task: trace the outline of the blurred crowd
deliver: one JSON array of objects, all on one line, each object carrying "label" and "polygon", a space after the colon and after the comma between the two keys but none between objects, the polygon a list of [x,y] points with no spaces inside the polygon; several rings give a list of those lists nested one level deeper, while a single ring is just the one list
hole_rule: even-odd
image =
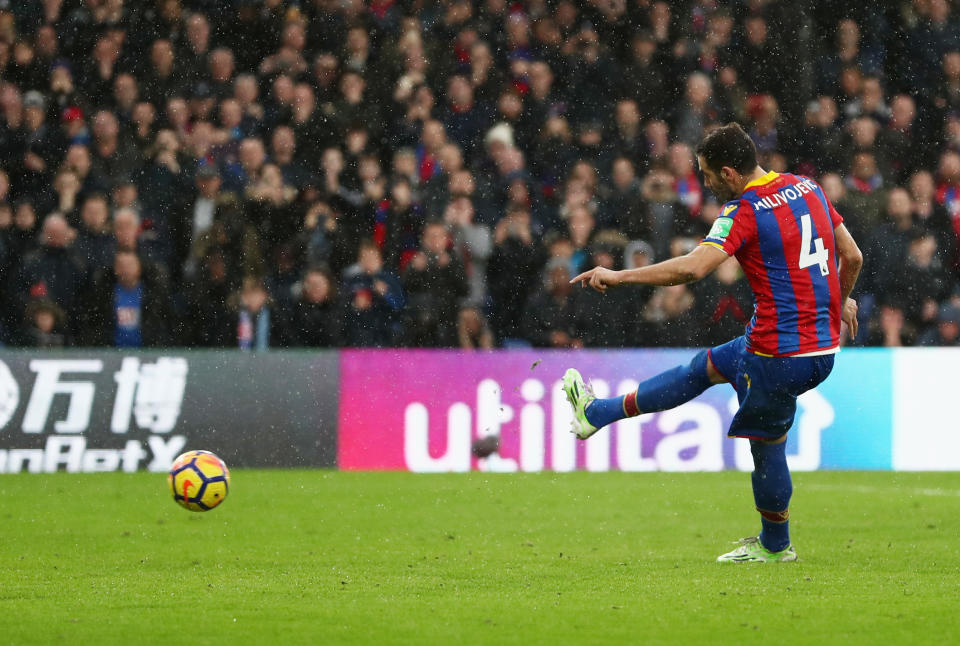
[{"label": "blurred crowd", "polygon": [[589,266],[636,267],[690,251],[708,230],[720,207],[700,179],[692,149],[711,127],[737,120],[752,135],[765,169],[809,175],[821,183],[865,253],[865,270],[854,295],[861,301],[860,345],[957,345],[960,341],[960,15],[948,0],[854,3],[819,0],[587,0],[0,0],[0,343],[13,346],[191,346],[244,348],[353,346],[488,347],[681,346],[720,343],[741,333],[752,312],[751,292],[733,258],[707,279],[694,285],[614,290],[604,295],[569,285],[569,278]]}]

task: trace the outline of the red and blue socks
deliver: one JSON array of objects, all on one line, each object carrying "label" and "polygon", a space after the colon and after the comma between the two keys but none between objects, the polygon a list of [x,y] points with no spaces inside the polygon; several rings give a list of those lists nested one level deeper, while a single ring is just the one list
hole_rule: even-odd
[{"label": "red and blue socks", "polygon": [[792,495],[792,482],[786,459],[786,442],[772,443],[751,440],[751,450],[754,462],[754,470],[752,476],[753,493],[757,510],[761,515],[762,530],[760,536],[760,543],[771,552],[781,551],[790,546],[789,529],[789,502]]}]

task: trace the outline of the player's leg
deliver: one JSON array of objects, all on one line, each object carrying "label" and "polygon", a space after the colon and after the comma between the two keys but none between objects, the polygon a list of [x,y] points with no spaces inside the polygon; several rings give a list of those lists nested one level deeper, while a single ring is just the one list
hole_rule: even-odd
[{"label": "player's leg", "polygon": [[745,539],[737,549],[720,557],[719,561],[791,561],[796,559],[789,532],[789,505],[792,494],[792,481],[785,452],[787,432],[793,423],[796,411],[796,397],[825,380],[832,367],[833,357],[777,359],[750,356],[744,359],[737,386],[741,396],[741,406],[731,425],[729,435],[750,439],[754,468],[751,479],[756,509],[761,517],[761,534],[755,539]]},{"label": "player's leg", "polygon": [[714,364],[722,356],[721,363],[738,354],[737,348],[726,349],[732,344],[743,343],[742,338],[723,346],[698,353],[689,364],[671,369],[642,382],[634,392],[611,398],[596,398],[576,369],[568,369],[563,378],[563,388],[574,410],[574,432],[580,439],[586,439],[602,427],[627,417],[670,409],[689,401],[714,384],[728,381]]},{"label": "player's leg", "polygon": [[782,552],[791,546],[789,531],[789,505],[792,495],[792,480],[786,457],[786,433],[777,440],[750,440],[754,469],[751,479],[756,509],[761,517],[761,531],[759,538],[761,545],[772,553]]}]

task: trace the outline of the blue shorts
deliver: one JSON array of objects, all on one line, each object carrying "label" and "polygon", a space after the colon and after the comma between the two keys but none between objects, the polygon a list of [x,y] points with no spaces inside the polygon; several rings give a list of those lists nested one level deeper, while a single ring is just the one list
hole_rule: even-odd
[{"label": "blue shorts", "polygon": [[799,395],[815,387],[825,380],[833,368],[835,358],[833,354],[810,357],[766,357],[747,352],[745,337],[740,337],[727,343],[708,350],[708,356],[716,371],[734,386],[741,406],[735,415],[728,431],[728,436],[765,440],[779,439],[792,427],[796,411],[796,400]]}]

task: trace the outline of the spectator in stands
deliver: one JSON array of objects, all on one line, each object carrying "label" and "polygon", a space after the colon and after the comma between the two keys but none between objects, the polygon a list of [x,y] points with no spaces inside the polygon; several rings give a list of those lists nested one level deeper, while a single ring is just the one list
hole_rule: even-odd
[{"label": "spectator in stands", "polygon": [[[148,149],[155,139],[158,121],[157,110],[151,103],[141,101],[135,105],[131,114],[131,121],[128,125],[131,132],[131,139],[134,146],[140,155],[145,157]],[[85,143],[89,140],[88,132],[85,137],[78,141]]]},{"label": "spectator in stands", "polygon": [[839,115],[836,104],[832,97],[824,95],[810,101],[806,107],[803,126],[800,131],[797,149],[798,163],[808,174],[823,173],[840,169],[836,160],[842,134],[838,121]]},{"label": "spectator in stands", "polygon": [[[140,258],[142,263],[152,265],[161,265],[156,270],[163,271],[167,269],[162,252],[162,248],[158,248],[156,237],[153,231],[143,228],[142,221],[139,214],[135,208],[122,208],[114,211],[113,218],[113,233],[115,241],[115,249],[136,252]],[[151,266],[150,272],[155,268]]]},{"label": "spectator in stands", "polygon": [[113,106],[122,127],[128,127],[132,123],[133,113],[139,99],[139,88],[136,79],[132,74],[126,73],[121,73],[115,78],[113,86]]},{"label": "spectator in stands", "polygon": [[568,216],[566,236],[571,242],[573,249],[573,254],[570,265],[571,276],[586,270],[590,256],[589,246],[596,232],[596,222],[590,208],[585,205],[578,205],[571,210]]},{"label": "spectator in stands", "polygon": [[487,268],[487,277],[492,306],[491,323],[498,340],[519,338],[522,334],[521,329],[524,308],[531,293],[535,289],[540,272],[546,260],[546,252],[540,238],[533,233],[529,207],[522,203],[511,203],[507,208],[505,216],[497,223],[494,232],[494,246]]},{"label": "spectator in stands", "polygon": [[[294,88],[293,93],[292,114],[288,125],[293,130],[296,141],[300,141],[300,157],[308,167],[316,167],[320,160],[320,154],[325,148],[336,143],[332,136],[335,127],[330,118],[318,109],[313,88],[308,83],[298,83]],[[352,123],[367,123],[361,121]]]},{"label": "spectator in stands", "polygon": [[934,236],[937,244],[937,254],[943,267],[954,271],[958,266],[957,261],[957,236],[950,218],[945,210],[936,200],[936,189],[933,176],[929,171],[921,170],[913,174],[909,180],[909,190],[913,205],[915,225]]},{"label": "spectator in stands", "polygon": [[599,35],[588,21],[581,25],[580,31],[568,42],[570,50],[567,60],[571,72],[568,86],[570,93],[570,109],[577,120],[581,122],[594,117],[598,114],[609,114],[612,97],[616,96],[616,83],[620,75],[616,62],[609,54],[608,49],[600,40]]},{"label": "spectator in stands", "polygon": [[380,123],[380,114],[377,106],[366,97],[367,90],[366,83],[363,76],[355,72],[347,72],[340,78],[340,98],[334,102],[333,110],[336,115],[336,122],[335,126],[341,140],[346,135],[348,128],[356,124],[362,124],[371,130],[372,137],[379,138],[381,130]]},{"label": "spectator in stands", "polygon": [[822,94],[835,95],[839,87],[841,74],[844,69],[853,66],[873,75],[882,72],[882,58],[879,53],[871,49],[861,50],[861,33],[859,25],[852,19],[843,19],[837,24],[833,51],[822,57],[818,63],[818,91]]},{"label": "spectator in stands", "polygon": [[645,238],[649,236],[650,230],[645,202],[643,198],[641,185],[636,176],[634,164],[627,157],[619,157],[613,162],[612,184],[605,193],[598,210],[598,226],[603,229],[614,229],[622,232],[630,238]]},{"label": "spectator in stands", "polygon": [[404,296],[399,283],[393,275],[384,270],[383,261],[379,248],[374,241],[368,240],[360,244],[357,265],[345,271],[341,296],[342,306],[345,311],[342,330],[343,343],[348,346],[382,347],[395,344],[397,340],[396,330],[400,312],[404,304]]},{"label": "spectator in stands", "polygon": [[434,218],[442,216],[443,211],[451,196],[450,184],[454,175],[464,169],[464,160],[460,146],[449,141],[440,148],[437,156],[438,170],[424,182],[422,191],[424,208],[429,216]]},{"label": "spectator in stands", "polygon": [[944,207],[951,219],[956,220],[960,215],[960,153],[952,150],[947,150],[941,155],[937,172],[938,178],[936,197],[937,203]]},{"label": "spectator in stands", "polygon": [[314,267],[307,270],[299,284],[299,293],[284,314],[282,325],[282,345],[293,347],[334,347],[340,345],[341,327],[341,315],[337,301],[337,297],[332,276],[324,268]]},{"label": "spectator in stands", "polygon": [[673,187],[675,179],[672,173],[662,167],[654,167],[643,180],[642,189],[642,194],[647,204],[649,223],[649,239],[654,241],[654,249],[657,257],[668,257],[670,242],[678,232],[678,225],[689,221],[688,211],[679,200],[676,192]]},{"label": "spectator in stands", "polygon": [[639,110],[644,116],[659,118],[663,116],[666,83],[663,69],[656,59],[657,43],[651,32],[644,30],[636,33],[633,37],[630,55],[623,69],[620,94],[630,101],[640,101]]},{"label": "spectator in stands", "polygon": [[[581,327],[580,339],[585,346],[596,347],[612,347],[624,344],[626,326],[630,300],[637,296],[627,291],[613,292],[602,294],[593,290],[582,290],[575,287],[573,297],[576,314],[576,319]],[[591,247],[590,266],[601,266],[615,270],[617,259],[622,255],[623,249],[617,238],[603,239],[599,236]],[[589,320],[604,320],[604,325],[588,325]]]},{"label": "spectator in stands", "polygon": [[19,269],[17,261],[23,262],[38,246],[37,232],[38,230],[36,213],[33,204],[28,201],[24,200],[14,204],[13,210],[9,204],[4,203],[5,209],[0,210],[5,219],[11,218],[3,228],[4,232],[3,238],[5,250],[8,255],[6,265],[8,270],[15,270]]},{"label": "spectator in stands", "polygon": [[176,265],[183,267],[186,262],[189,266],[184,269],[190,277],[196,273],[199,252],[198,243],[212,228],[218,201],[221,197],[222,180],[216,167],[212,164],[205,164],[196,171],[194,180],[196,189],[194,198],[186,202],[185,217],[175,224],[174,239]]},{"label": "spectator in stands", "polygon": [[940,305],[935,326],[923,333],[917,341],[918,346],[960,346],[960,307],[953,304]]},{"label": "spectator in stands", "polygon": [[294,204],[297,193],[296,189],[285,183],[280,168],[274,164],[268,163],[263,165],[258,178],[246,188],[243,204],[246,219],[255,229],[259,246],[269,259],[275,260],[280,246],[293,236],[299,224],[299,213]]},{"label": "spectator in stands", "polygon": [[568,262],[560,258],[554,258],[547,263],[543,278],[543,285],[527,302],[522,319],[525,339],[535,347],[578,348],[584,346],[581,337],[588,322],[578,318],[580,313],[573,296],[573,286],[569,283],[571,275]]},{"label": "spectator in stands", "polygon": [[890,116],[879,136],[879,144],[889,161],[892,179],[899,183],[905,182],[924,160],[927,155],[925,151],[926,145],[915,123],[917,112],[914,99],[908,95],[901,94],[894,97],[891,103]]},{"label": "spectator in stands", "polygon": [[309,172],[299,160],[296,143],[296,136],[293,130],[287,126],[279,126],[273,132],[271,139],[271,160],[281,171],[285,183],[300,191],[311,181]]},{"label": "spectator in stands", "polygon": [[[685,206],[688,215],[687,220],[691,223],[699,218],[703,207],[704,191],[696,171],[693,153],[690,147],[682,143],[676,143],[671,145],[669,152],[670,171],[674,178],[673,189],[679,201]],[[692,225],[680,221],[677,225],[678,230],[687,231]]]},{"label": "spectator in stands", "polygon": [[125,177],[142,165],[142,158],[130,142],[122,138],[116,116],[108,110],[101,110],[94,115],[92,132],[93,136],[91,163],[91,171],[102,184],[102,188],[109,191]]},{"label": "spectator in stands", "polygon": [[[144,228],[149,229],[154,241],[154,250],[161,262],[168,267],[173,265],[175,244],[174,233],[182,218],[193,183],[192,173],[188,171],[189,158],[182,150],[181,145],[174,132],[168,129],[158,131],[154,148],[151,152],[151,160],[143,166],[139,181],[144,197],[143,204],[144,212],[149,218],[149,222],[144,221]],[[123,183],[121,179],[116,182],[115,186]]]},{"label": "spectator in stands", "polygon": [[902,310],[910,338],[915,339],[936,324],[938,304],[950,296],[945,272],[937,257],[936,240],[932,235],[919,229],[912,229],[910,233],[904,263],[891,272],[889,281],[885,284],[880,294],[881,303]]},{"label": "spectator in stands", "polygon": [[487,350],[495,348],[494,338],[486,319],[478,308],[469,306],[461,309],[459,313],[457,330],[458,334],[459,348],[465,350],[483,349]]},{"label": "spectator in stands", "polygon": [[262,280],[248,275],[243,281],[241,288],[229,298],[228,307],[232,313],[235,324],[235,333],[234,342],[239,349],[249,351],[264,351],[276,344],[276,340],[272,338],[275,334],[276,323],[274,319],[275,313],[272,299]]},{"label": "spectator in stands", "polygon": [[74,234],[63,215],[51,214],[44,219],[40,247],[25,257],[16,276],[15,288],[13,294],[15,310],[18,314],[17,318],[21,320],[27,301],[33,298],[48,298],[65,311],[69,321],[73,321],[79,309],[83,293],[83,270],[69,250]]},{"label": "spectator in stands", "polygon": [[239,145],[237,161],[229,164],[224,173],[224,189],[241,194],[254,182],[258,179],[263,166],[266,161],[266,155],[263,143],[258,137],[249,137],[242,140]]},{"label": "spectator in stands", "polygon": [[863,217],[865,226],[872,227],[880,222],[879,218],[886,196],[883,178],[879,170],[875,155],[867,150],[855,152],[852,158],[845,182],[847,190],[848,199],[858,214]]},{"label": "spectator in stands", "polygon": [[736,66],[740,72],[739,76],[744,83],[748,93],[761,95],[769,94],[782,89],[783,68],[774,41],[770,36],[767,20],[762,14],[754,13],[747,16],[744,21],[745,41],[740,44]]},{"label": "spectator in stands", "polygon": [[66,316],[62,309],[49,299],[39,298],[30,301],[26,306],[24,328],[17,345],[34,348],[62,348],[68,345],[69,338],[66,327]]},{"label": "spectator in stands", "polygon": [[196,80],[204,71],[205,64],[210,53],[211,33],[209,21],[203,13],[197,12],[190,15],[186,21],[186,41],[182,47],[178,57],[183,68],[187,70],[192,80]]},{"label": "spectator in stands", "polygon": [[620,157],[627,159],[636,167],[645,168],[648,162],[647,142],[642,129],[642,115],[635,99],[624,99],[617,102],[614,115],[614,127],[610,135],[610,154],[612,159]]},{"label": "spectator in stands", "polygon": [[692,147],[696,145],[701,138],[706,126],[712,123],[725,120],[712,99],[713,89],[710,79],[704,74],[700,72],[695,72],[689,76],[686,85],[685,100],[679,104],[673,118],[673,129],[676,139]]},{"label": "spectator in stands", "polygon": [[47,107],[45,98],[40,92],[33,90],[26,93],[23,100],[24,113],[22,134],[23,140],[23,150],[22,173],[18,179],[24,191],[32,195],[37,195],[47,190],[47,185],[62,153],[63,141],[57,128],[46,122]]},{"label": "spectator in stands", "polygon": [[670,133],[668,124],[661,120],[650,120],[645,127],[645,134],[647,142],[648,154],[652,167],[654,163],[665,163],[669,147]]},{"label": "spectator in stands", "polygon": [[81,336],[84,345],[134,348],[139,347],[152,347],[170,345],[172,338],[169,325],[172,320],[171,304],[167,284],[162,273],[150,264],[144,265],[136,253],[120,249],[115,256],[112,266],[103,270],[94,278],[89,299],[81,314]]},{"label": "spectator in stands", "polygon": [[85,199],[81,211],[81,226],[72,245],[72,250],[79,263],[83,267],[85,278],[89,280],[98,272],[103,270],[110,266],[113,260],[116,245],[111,226],[109,208],[106,196],[102,194],[92,194]]},{"label": "spectator in stands", "polygon": [[451,247],[463,264],[469,290],[465,298],[465,302],[475,305],[485,304],[487,297],[487,263],[492,251],[492,239],[489,227],[474,222],[474,207],[469,197],[459,196],[451,200],[444,213],[444,220],[450,235]]},{"label": "spectator in stands", "polygon": [[909,193],[905,189],[897,188],[890,191],[886,201],[885,220],[883,224],[875,229],[865,246],[865,260],[860,282],[863,291],[881,296],[888,293],[894,275],[901,270],[906,259],[907,249],[913,226],[913,204]]},{"label": "spectator in stands", "polygon": [[450,250],[450,236],[443,221],[432,221],[425,225],[419,250],[412,258],[402,274],[402,282],[407,301],[405,325],[405,345],[433,347],[454,347],[457,342],[456,324],[460,301],[470,292],[461,258]]},{"label": "spectator in stands", "polygon": [[[688,285],[675,285],[655,288],[644,310],[643,315],[647,322],[656,324],[651,336],[644,344],[659,346],[682,347],[693,344],[695,309],[694,310],[695,298],[692,287]],[[670,256],[674,257],[689,252],[696,243],[690,238],[674,238],[670,246]]]},{"label": "spectator in stands", "polygon": [[155,106],[162,104],[167,97],[174,96],[183,96],[187,88],[187,81],[190,77],[189,72],[185,75],[178,72],[177,67],[176,54],[172,42],[167,39],[159,39],[152,42],[149,55],[150,66],[143,83],[144,98]]},{"label": "spectator in stands", "polygon": [[416,253],[423,226],[423,213],[421,208],[413,202],[413,194],[408,180],[397,177],[390,189],[390,195],[384,200],[369,207],[374,211],[370,219],[374,224],[374,233],[381,241],[385,264],[393,271],[399,271],[406,266],[412,256]]},{"label": "spectator in stands", "polygon": [[208,70],[199,78],[208,83],[214,96],[220,99],[227,97],[232,93],[235,70],[235,61],[233,53],[229,48],[220,47],[212,51],[209,56]]},{"label": "spectator in stands", "polygon": [[233,289],[228,273],[228,265],[222,251],[211,247],[200,260],[197,275],[191,277],[193,281],[187,295],[187,328],[185,332],[186,344],[204,347],[230,347],[236,345],[236,320],[228,309],[227,305]]},{"label": "spectator in stands", "polygon": [[[96,40],[90,55],[91,60],[84,66],[81,75],[80,87],[81,95],[84,96],[89,105],[96,106],[103,105],[110,90],[110,85],[116,74],[117,63],[120,57],[120,50],[115,40],[108,35],[102,35]],[[76,29],[82,29],[77,24]]]},{"label": "spectator in stands", "polygon": [[53,192],[43,206],[44,210],[55,211],[67,218],[68,223],[73,225],[79,222],[78,208],[81,200],[79,200],[81,186],[76,174],[70,169],[62,167],[53,179]]},{"label": "spectator in stands", "polygon": [[460,146],[466,159],[472,161],[475,154],[480,148],[481,140],[491,124],[492,106],[475,101],[474,91],[467,77],[462,75],[455,75],[449,79],[446,90],[446,105],[441,117],[449,137]]},{"label": "spectator in stands", "polygon": [[[622,304],[621,320],[625,342],[630,345],[637,346],[645,346],[651,344],[655,331],[655,325],[647,321],[643,314],[655,288],[651,286],[638,286]],[[622,267],[626,269],[631,269],[653,264],[655,257],[654,248],[644,240],[633,240],[624,246]]]}]

